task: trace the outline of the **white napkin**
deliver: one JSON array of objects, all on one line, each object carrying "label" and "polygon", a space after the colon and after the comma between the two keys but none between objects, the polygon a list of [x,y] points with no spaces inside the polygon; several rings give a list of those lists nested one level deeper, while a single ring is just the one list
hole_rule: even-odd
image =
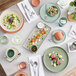
[{"label": "white napkin", "polygon": [[[21,1],[21,2],[17,4],[19,8],[24,16],[28,23],[30,23],[36,20],[38,17],[36,13],[30,4],[28,0],[25,0]],[[30,20],[30,22],[28,19],[26,15],[25,16],[25,12],[21,4],[23,4],[27,14]],[[33,17],[30,17],[31,12],[35,13],[31,16]],[[25,4],[27,7],[30,11],[29,11],[25,8]]]},{"label": "white napkin", "polygon": [[73,25],[69,33],[69,36],[75,39],[76,39],[76,25]]},{"label": "white napkin", "polygon": [[[37,61],[38,62],[39,70],[39,75],[38,75],[38,71],[35,72],[37,72],[36,75],[37,76],[45,76],[44,73],[43,66],[42,62],[41,57],[40,55],[37,56],[35,56],[29,57],[29,64],[31,60],[32,61],[34,61],[32,62]],[[34,75],[33,69],[30,63],[30,66],[31,76],[35,76]]]},{"label": "white napkin", "polygon": [[62,8],[64,8],[70,3],[68,1],[70,0],[60,0],[56,3]]}]

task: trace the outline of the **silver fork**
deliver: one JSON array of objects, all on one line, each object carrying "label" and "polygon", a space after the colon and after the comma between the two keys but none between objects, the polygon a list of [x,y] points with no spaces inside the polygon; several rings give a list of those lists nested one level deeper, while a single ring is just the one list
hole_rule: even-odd
[{"label": "silver fork", "polygon": [[35,14],[32,10],[32,13],[28,8],[25,3],[25,7],[30,14],[31,12],[30,16],[31,17]]},{"label": "silver fork", "polygon": [[22,6],[24,10],[26,16],[29,21],[30,21],[30,19],[27,14],[23,4],[21,3]]}]

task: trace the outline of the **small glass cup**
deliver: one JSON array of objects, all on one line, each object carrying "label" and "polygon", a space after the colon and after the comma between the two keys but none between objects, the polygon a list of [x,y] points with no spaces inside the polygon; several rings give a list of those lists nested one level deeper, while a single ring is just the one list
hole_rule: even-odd
[{"label": "small glass cup", "polygon": [[0,39],[0,44],[7,44],[8,43],[8,39],[7,36],[1,36]]},{"label": "small glass cup", "polygon": [[58,23],[60,27],[64,26],[67,22],[67,18],[66,17],[62,17],[61,19],[60,17],[59,23]]},{"label": "small glass cup", "polygon": [[19,65],[19,69],[22,70],[26,69],[27,65],[26,62],[21,62]]}]

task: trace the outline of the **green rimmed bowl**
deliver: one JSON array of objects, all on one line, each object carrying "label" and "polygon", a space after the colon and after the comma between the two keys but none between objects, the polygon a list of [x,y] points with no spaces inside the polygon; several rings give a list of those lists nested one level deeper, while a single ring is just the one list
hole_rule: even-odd
[{"label": "green rimmed bowl", "polygon": [[[57,15],[58,13],[58,8],[55,6],[50,6],[57,9],[57,14],[53,15],[51,15],[48,11],[50,7],[47,8],[46,12],[48,16],[53,17]],[[51,13],[52,12],[54,13],[54,10],[52,11],[51,10],[50,8]]]}]

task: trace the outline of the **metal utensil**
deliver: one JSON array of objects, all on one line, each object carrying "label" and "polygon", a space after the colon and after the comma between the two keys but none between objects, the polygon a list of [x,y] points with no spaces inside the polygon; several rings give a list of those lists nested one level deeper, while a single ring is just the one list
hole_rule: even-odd
[{"label": "metal utensil", "polygon": [[35,69],[33,70],[37,71],[35,70],[37,67],[38,75],[39,76],[39,66],[37,65],[39,65],[37,61],[34,62],[34,67]]},{"label": "metal utensil", "polygon": [[76,36],[76,33],[73,29],[73,32]]},{"label": "metal utensil", "polygon": [[29,16],[28,16],[24,6],[21,2],[21,4],[24,10],[26,16],[29,21],[30,21],[30,20]]},{"label": "metal utensil", "polygon": [[26,5],[25,3],[25,7],[30,14],[30,18],[31,17],[35,14],[33,11],[31,12]]},{"label": "metal utensil", "polygon": [[[31,66],[33,67],[34,76],[36,76],[36,71],[38,71],[38,76],[39,76],[39,66],[38,66],[39,65],[37,61],[35,61],[33,62],[33,61],[30,61]],[[38,69],[37,68],[38,68]],[[37,69],[37,70],[36,69]]]},{"label": "metal utensil", "polygon": [[21,56],[21,53],[17,53],[19,54],[11,61],[10,62],[14,61],[16,59],[20,56]]}]

